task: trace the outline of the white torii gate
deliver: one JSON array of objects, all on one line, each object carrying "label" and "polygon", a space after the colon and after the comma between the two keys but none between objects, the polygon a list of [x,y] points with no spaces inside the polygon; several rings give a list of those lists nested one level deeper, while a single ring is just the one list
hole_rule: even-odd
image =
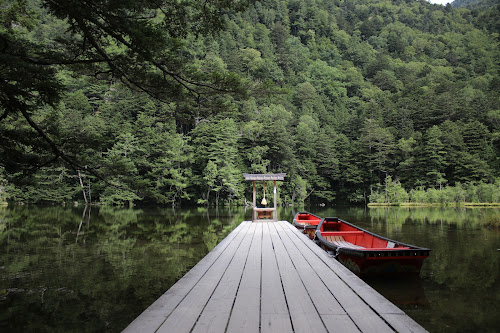
[{"label": "white torii gate", "polygon": [[[283,181],[287,173],[281,173],[279,174],[243,174],[246,181],[253,181],[253,221],[278,221],[277,206],[277,192],[276,181]],[[273,199],[273,208],[261,207],[257,207],[256,196],[256,181],[274,181]],[[264,184],[264,191],[265,189],[265,182]],[[265,194],[264,197],[265,200]]]}]

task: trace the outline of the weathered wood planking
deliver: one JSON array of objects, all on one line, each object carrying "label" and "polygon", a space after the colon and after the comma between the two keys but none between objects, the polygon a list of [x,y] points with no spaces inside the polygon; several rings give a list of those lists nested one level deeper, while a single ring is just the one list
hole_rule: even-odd
[{"label": "weathered wood planking", "polygon": [[[245,224],[241,233],[236,236],[219,257],[200,279],[197,284],[193,287],[182,301],[176,307],[158,330],[158,332],[190,332],[194,326],[209,300],[225,274],[227,269],[241,244],[247,238],[254,233],[247,232],[250,228],[251,224]],[[249,249],[245,246],[242,250],[246,253]],[[235,274],[235,272],[229,272],[229,274]]]},{"label": "weathered wood planking", "polygon": [[149,307],[126,328],[123,332],[155,332],[162,324],[165,320],[200,280],[208,270],[226,250],[229,246],[238,242],[237,235],[240,239],[244,236],[244,231],[251,225],[242,223],[234,230],[198,263],[164,294]]},{"label": "weathered wood planking", "polygon": [[[332,294],[327,285],[322,280],[311,264],[296,247],[293,241],[293,237],[287,234],[287,230],[280,225],[276,225],[279,234],[288,254],[303,282],[303,287],[308,293],[322,321],[329,332],[335,331],[344,332],[359,332],[359,330],[346,312]],[[343,330],[338,330],[340,326]]]},{"label": "weathered wood planking", "polygon": [[293,326],[295,332],[327,332],[325,327],[303,283],[284,246],[282,241],[279,237],[275,224],[269,224],[270,233],[274,248],[283,285],[283,289],[287,299]]},{"label": "weathered wood planking", "polygon": [[265,333],[270,332],[291,332],[292,328],[291,319],[287,303],[283,289],[282,281],[278,267],[269,229],[269,223],[263,224],[262,265],[261,281],[262,285],[261,294],[261,332]]},{"label": "weathered wood planking", "polygon": [[321,249],[286,221],[252,223],[247,221],[242,223],[189,272],[126,328],[125,332],[247,332],[254,333],[287,332],[426,332],[423,328]]},{"label": "weathered wood planking", "polygon": [[230,332],[240,332],[259,333],[260,315],[261,289],[261,272],[262,250],[262,237],[263,223],[255,223],[256,227],[255,233],[250,248],[242,277],[231,314],[227,330]]},{"label": "weathered wood planking", "polygon": [[[426,330],[407,315],[400,309],[377,292],[356,275],[346,268],[340,263],[329,256],[325,251],[309,240],[309,238],[301,233],[292,225],[285,221],[278,222],[296,235],[301,242],[294,242],[299,246],[304,245],[317,255],[315,256],[308,256],[308,258],[319,258],[325,264],[350,288],[371,308],[382,318],[391,325],[394,330],[400,332],[427,332]],[[373,331],[373,327],[366,332]],[[322,267],[318,263],[317,268]],[[361,313],[361,317],[365,316]]]},{"label": "weathered wood planking", "polygon": [[193,333],[210,332],[217,333],[225,331],[238,289],[241,280],[244,267],[246,263],[253,237],[255,233],[256,224],[252,224],[248,231],[248,236],[244,238],[238,249],[227,268],[217,286],[203,310],[194,328]]},{"label": "weathered wood planking", "polygon": [[[336,273],[326,265],[315,255],[307,252],[308,247],[303,244],[300,240],[304,237],[300,237],[295,243],[300,253],[309,253],[304,256],[311,266],[315,267],[315,271],[325,285],[342,307],[345,312],[362,332],[393,332],[393,330],[382,320],[378,314],[371,309],[361,298],[340,279]],[[323,253],[329,261],[337,261],[327,255],[328,254],[307,238],[312,245],[319,250],[318,252]],[[297,240],[297,236],[292,229],[283,223],[282,226],[287,229],[289,235]],[[339,265],[338,269],[347,269]]]}]

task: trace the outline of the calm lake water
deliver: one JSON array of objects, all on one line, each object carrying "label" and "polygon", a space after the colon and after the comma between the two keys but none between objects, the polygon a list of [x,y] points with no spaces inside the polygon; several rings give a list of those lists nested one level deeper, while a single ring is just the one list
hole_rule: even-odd
[{"label": "calm lake water", "polygon": [[[0,207],[0,331],[19,332],[33,331],[88,332],[104,331],[119,332],[181,277],[242,221],[251,217],[251,211],[240,208],[209,210],[200,208],[176,210],[162,208],[132,209],[17,206],[13,207]],[[382,208],[370,209],[353,207],[329,209],[307,208],[311,212],[321,216],[336,216],[387,237],[432,249],[431,255],[425,262],[419,279],[367,280],[369,284],[402,309],[430,332],[498,332],[500,322],[500,232],[483,228],[480,223],[491,214],[500,214],[499,209]],[[282,209],[279,218],[291,220],[295,212],[291,209]]]}]

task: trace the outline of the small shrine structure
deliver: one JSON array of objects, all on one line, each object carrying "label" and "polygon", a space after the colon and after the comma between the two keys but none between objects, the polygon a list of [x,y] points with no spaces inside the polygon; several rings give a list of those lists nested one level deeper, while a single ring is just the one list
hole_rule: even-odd
[{"label": "small shrine structure", "polygon": [[[253,181],[253,216],[252,221],[256,222],[257,221],[267,222],[274,221],[278,221],[277,204],[277,192],[276,181],[283,181],[287,173],[281,173],[277,174],[243,174],[246,181]],[[265,187],[267,181],[274,181],[273,200],[273,207],[257,207],[256,181],[263,181],[263,199],[261,203],[263,206],[267,206],[267,201],[265,197]]]}]

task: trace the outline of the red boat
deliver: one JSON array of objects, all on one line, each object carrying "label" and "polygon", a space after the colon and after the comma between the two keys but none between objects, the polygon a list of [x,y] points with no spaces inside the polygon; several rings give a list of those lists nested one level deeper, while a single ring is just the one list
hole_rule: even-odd
[{"label": "red boat", "polygon": [[296,228],[301,229],[303,233],[308,235],[311,240],[314,239],[317,227],[320,222],[322,218],[308,212],[298,212],[295,216],[292,223]]},{"label": "red boat", "polygon": [[430,249],[415,246],[406,244],[377,235],[340,219],[336,217],[323,218],[316,229],[316,238],[322,248],[328,251],[332,251],[334,256],[345,266],[359,276],[396,275],[419,275],[423,262],[429,255]]}]

